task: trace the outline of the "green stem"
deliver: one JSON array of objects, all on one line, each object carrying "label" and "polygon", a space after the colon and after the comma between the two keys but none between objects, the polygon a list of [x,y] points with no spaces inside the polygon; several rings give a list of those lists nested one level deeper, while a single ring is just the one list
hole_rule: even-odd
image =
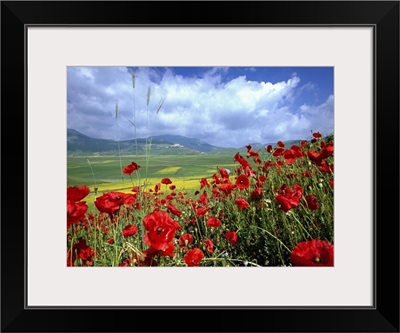
[{"label": "green stem", "polygon": [[292,252],[281,240],[274,235],[272,234],[268,231],[264,229],[257,226],[254,226],[257,228],[263,231],[272,237],[276,240],[290,253]]}]

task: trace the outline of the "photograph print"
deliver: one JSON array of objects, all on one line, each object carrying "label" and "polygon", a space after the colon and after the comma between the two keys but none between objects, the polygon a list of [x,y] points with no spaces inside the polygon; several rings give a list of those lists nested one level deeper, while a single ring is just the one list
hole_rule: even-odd
[{"label": "photograph print", "polygon": [[307,266],[313,268],[334,266],[334,67],[324,67],[85,67],[67,67],[67,183],[66,266],[86,267],[292,267]]}]

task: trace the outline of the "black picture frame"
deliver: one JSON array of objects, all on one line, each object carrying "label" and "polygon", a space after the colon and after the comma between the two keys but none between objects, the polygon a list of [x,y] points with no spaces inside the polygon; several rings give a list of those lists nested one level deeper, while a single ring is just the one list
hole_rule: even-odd
[{"label": "black picture frame", "polygon": [[[3,181],[1,194],[1,332],[123,332],[127,331],[154,332],[316,332],[399,332],[399,77],[399,1],[170,1],[1,1],[1,173]],[[26,272],[25,251],[27,242],[26,227],[27,187],[26,114],[27,110],[26,99],[26,30],[29,25],[80,25],[84,26],[121,25],[159,25],[189,26],[193,25],[236,26],[269,25],[319,26],[323,25],[354,26],[370,26],[374,28],[374,79],[375,83],[374,96],[374,162],[374,273],[374,306],[365,308],[355,307],[274,307],[270,308],[256,307],[241,308],[199,307],[96,308],[26,307]],[[351,253],[355,260],[364,253]],[[363,161],[354,161],[357,169]]]}]

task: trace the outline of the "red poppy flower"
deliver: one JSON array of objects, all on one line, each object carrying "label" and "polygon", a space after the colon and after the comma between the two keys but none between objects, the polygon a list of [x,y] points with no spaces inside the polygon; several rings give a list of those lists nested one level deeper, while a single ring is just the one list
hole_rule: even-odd
[{"label": "red poppy flower", "polygon": [[306,140],[302,140],[300,143],[301,147],[306,147],[308,145],[308,141]]},{"label": "red poppy flower", "polygon": [[249,187],[250,185],[250,183],[248,179],[245,175],[240,175],[237,177],[236,184],[237,188],[240,188],[238,189],[243,190]]},{"label": "red poppy flower", "polygon": [[172,181],[168,178],[163,178],[161,181],[161,183],[167,185],[172,184]]},{"label": "red poppy flower", "polygon": [[284,148],[276,148],[273,153],[273,156],[277,157],[282,155],[284,152],[285,151]]},{"label": "red poppy flower", "polygon": [[250,166],[249,162],[238,153],[236,153],[234,157],[234,161],[239,162],[242,166],[243,168],[247,167],[251,167]]},{"label": "red poppy flower", "polygon": [[67,228],[70,228],[71,225],[74,224],[78,223],[85,218],[85,215],[88,208],[87,204],[83,201],[81,202],[77,202],[69,200],[67,202]]},{"label": "red poppy flower", "polygon": [[319,132],[315,132],[311,134],[314,136],[312,137],[317,138],[321,138],[322,136]]},{"label": "red poppy flower", "polygon": [[176,189],[176,186],[174,185],[172,185],[168,188],[173,191],[174,190]]},{"label": "red poppy flower", "polygon": [[235,199],[235,201],[236,205],[240,208],[238,209],[244,209],[248,208],[249,204],[244,198],[239,198]]},{"label": "red poppy flower", "polygon": [[140,193],[141,191],[141,190],[140,186],[135,186],[131,191],[135,192],[136,193]]},{"label": "red poppy flower", "polygon": [[209,253],[213,253],[214,249],[214,245],[212,241],[209,239],[208,239],[204,241],[206,245],[207,249],[207,250]]},{"label": "red poppy flower", "polygon": [[265,147],[266,151],[269,153],[271,153],[273,149],[272,145],[267,145],[269,146]]},{"label": "red poppy flower", "polygon": [[308,157],[311,161],[315,162],[318,161],[319,153],[316,152],[310,149],[307,152]]},{"label": "red poppy flower", "polygon": [[238,237],[237,233],[234,231],[230,231],[225,234],[225,236],[230,243],[234,246],[236,245]]},{"label": "red poppy flower", "polygon": [[223,179],[229,179],[229,174],[228,170],[223,168],[219,168],[218,171]]},{"label": "red poppy flower", "polygon": [[182,234],[179,238],[179,244],[185,246],[187,246],[192,243],[193,239],[193,236],[191,234],[187,234],[186,232],[186,234]]},{"label": "red poppy flower", "polygon": [[291,208],[294,208],[298,206],[300,202],[300,200],[302,196],[302,187],[298,185],[293,185],[293,190],[289,188],[290,187],[284,184],[285,185],[282,185],[279,191],[277,196],[275,197],[276,201],[280,204],[282,209],[284,212],[288,212]]},{"label": "red poppy flower", "polygon": [[135,201],[135,196],[131,194],[127,194],[119,192],[108,192],[99,197],[95,201],[95,205],[98,210],[103,213],[106,213],[111,215],[118,211],[120,207],[124,204],[133,204]]},{"label": "red poppy flower", "polygon": [[254,162],[257,164],[261,164],[262,162],[262,160],[257,156],[254,157]]},{"label": "red poppy flower", "polygon": [[210,208],[197,207],[195,210],[196,212],[196,216],[198,217],[205,216],[205,215],[209,210]]},{"label": "red poppy flower", "polygon": [[326,241],[322,240],[315,240],[306,241],[298,243],[294,248],[291,253],[290,259],[292,263],[296,266],[333,266],[334,260],[334,246],[330,243]]},{"label": "red poppy flower", "polygon": [[328,144],[324,147],[319,156],[319,159],[325,159],[329,157],[334,154],[334,147],[332,143]]},{"label": "red poppy flower", "polygon": [[82,200],[85,197],[90,193],[90,189],[88,187],[84,186],[76,187],[78,186],[67,187],[67,200],[74,201],[74,202]]},{"label": "red poppy flower", "polygon": [[307,195],[305,198],[307,202],[307,205],[310,210],[317,210],[319,206],[317,199],[314,195]]},{"label": "red poppy flower", "polygon": [[218,189],[227,195],[227,196],[235,189],[236,185],[234,184],[228,183],[224,183],[226,184],[220,184],[218,187]]},{"label": "red poppy flower", "polygon": [[167,211],[179,217],[182,213],[182,211],[181,211],[175,206],[171,203],[169,203],[167,209]]},{"label": "red poppy flower", "polygon": [[262,198],[262,188],[258,187],[250,193],[250,198],[253,200],[258,200]]},{"label": "red poppy flower", "polygon": [[131,164],[125,166],[122,171],[123,171],[124,174],[129,175],[130,175],[135,171],[140,169],[140,167],[137,163],[133,162],[131,162]]},{"label": "red poppy flower", "polygon": [[278,141],[277,144],[278,146],[284,148],[285,146],[283,142],[282,141]]},{"label": "red poppy flower", "polygon": [[218,219],[214,217],[209,217],[206,223],[208,225],[206,226],[217,228],[215,227],[219,227],[221,225],[221,221]]},{"label": "red poppy flower", "polygon": [[84,265],[89,266],[93,265],[93,260],[92,256],[96,253],[91,249],[91,247],[86,244],[86,240],[83,239],[74,244],[73,247],[72,266],[75,261],[76,257],[76,253],[81,260],[82,260]]},{"label": "red poppy flower", "polygon": [[298,158],[302,157],[303,155],[302,151],[300,147],[296,145],[292,145],[291,150],[294,156]]},{"label": "red poppy flower", "polygon": [[147,232],[145,235],[143,240],[145,244],[149,245],[158,250],[166,250],[170,244],[167,243],[171,242],[175,235],[177,230],[180,229],[179,224],[170,217],[168,213],[156,210],[144,217],[143,224]]},{"label": "red poppy flower", "polygon": [[279,203],[281,207],[284,212],[288,212],[291,208],[294,208],[298,206],[298,202],[287,198],[282,195],[277,195],[275,198],[278,203]]},{"label": "red poppy flower", "polygon": [[107,241],[108,244],[114,244],[114,238],[112,237],[110,237]]},{"label": "red poppy flower", "polygon": [[259,153],[255,151],[251,150],[249,150],[247,154],[247,157],[258,157],[259,155]]},{"label": "red poppy flower", "polygon": [[207,206],[208,204],[208,196],[206,192],[204,192],[197,201],[197,202],[202,204],[203,206]]},{"label": "red poppy flower", "polygon": [[188,266],[199,266],[202,259],[203,259],[204,255],[203,251],[197,248],[196,248],[189,250],[186,254],[184,258],[185,261]]},{"label": "red poppy flower", "polygon": [[122,229],[123,236],[126,238],[136,235],[138,233],[138,229],[136,225],[128,225]]},{"label": "red poppy flower", "polygon": [[294,164],[296,162],[296,158],[292,150],[290,149],[288,149],[284,151],[283,156],[285,160],[285,162],[289,165]]},{"label": "red poppy flower", "polygon": [[334,186],[334,180],[330,180],[329,183],[333,189]]},{"label": "red poppy flower", "polygon": [[[147,261],[157,255],[163,256],[166,257],[166,256],[173,257],[174,255],[175,246],[173,242],[169,242],[167,245],[165,250],[160,250],[156,249],[153,247],[151,247],[145,251],[143,251],[144,255],[149,259]],[[158,263],[153,264],[152,262],[153,262],[154,259],[152,259],[150,263],[151,263],[150,265],[146,264],[146,266],[156,266],[157,264]]]},{"label": "red poppy flower", "polygon": [[334,147],[333,144],[327,144],[320,153],[318,153],[312,150],[308,150],[307,154],[310,160],[314,162],[316,165],[321,166],[325,159],[333,155],[334,151]]},{"label": "red poppy flower", "polygon": [[212,189],[212,195],[216,198],[223,198],[223,197],[218,188],[216,187]]},{"label": "red poppy flower", "polygon": [[204,187],[208,187],[210,186],[206,178],[202,178],[200,181],[200,189],[203,189]]}]

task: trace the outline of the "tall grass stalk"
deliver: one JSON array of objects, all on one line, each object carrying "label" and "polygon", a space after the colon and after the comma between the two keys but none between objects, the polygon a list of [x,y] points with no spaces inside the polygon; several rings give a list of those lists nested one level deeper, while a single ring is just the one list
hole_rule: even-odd
[{"label": "tall grass stalk", "polygon": [[[120,149],[120,145],[119,138],[117,142],[118,144],[118,150],[120,166],[121,178],[124,183],[124,179],[122,169],[122,163]],[[116,127],[119,128],[118,125],[118,101],[116,102],[115,115],[116,123]]]},{"label": "tall grass stalk", "polygon": [[93,181],[96,188],[97,186],[94,173],[89,159],[87,159],[88,164],[91,170],[92,175],[93,179]]}]

